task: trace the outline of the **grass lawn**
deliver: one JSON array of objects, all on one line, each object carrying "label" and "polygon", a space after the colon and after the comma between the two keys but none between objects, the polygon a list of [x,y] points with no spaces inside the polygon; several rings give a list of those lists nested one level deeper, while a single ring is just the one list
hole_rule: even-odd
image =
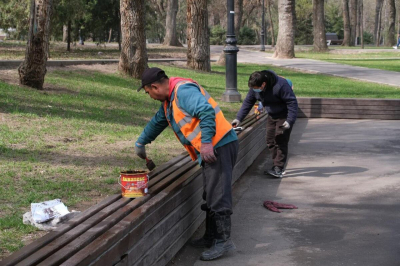
[{"label": "grass lawn", "polygon": [[325,53],[305,52],[296,52],[296,58],[303,58],[321,60],[335,63],[372,68],[394,71],[400,72],[400,51],[391,49],[393,50],[382,52],[354,53],[350,54],[346,53],[347,54],[335,53],[333,51]]},{"label": "grass lawn", "polygon": [[[117,179],[121,170],[145,168],[145,162],[133,154],[133,144],[150,118],[159,109],[160,103],[152,100],[143,92],[137,94],[136,89],[139,85],[139,81],[119,75],[114,66],[99,66],[99,68],[112,68],[108,73],[69,67],[53,69],[49,69],[46,79],[45,90],[41,91],[4,83],[0,81],[0,252],[3,257],[23,246],[26,242],[41,235],[35,228],[22,224],[22,214],[30,209],[30,203],[59,198],[71,209],[83,210],[110,194],[119,193]],[[238,65],[238,86],[243,100],[248,90],[247,85],[248,77],[253,71],[270,68],[293,81],[297,96],[331,97],[392,98],[400,98],[400,89],[393,87],[328,76],[301,73],[274,67],[254,65]],[[189,77],[199,81],[218,102],[225,89],[225,67],[213,66],[213,73],[207,73],[169,66],[162,66],[169,76]],[[159,165],[184,151],[183,147],[179,144],[171,130],[165,130],[154,143],[148,146],[149,157]],[[222,110],[229,121],[233,119],[241,103],[220,103]]]}]

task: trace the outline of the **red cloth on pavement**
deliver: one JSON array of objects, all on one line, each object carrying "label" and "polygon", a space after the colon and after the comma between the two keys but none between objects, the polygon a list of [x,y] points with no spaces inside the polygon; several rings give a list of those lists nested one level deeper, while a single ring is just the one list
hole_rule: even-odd
[{"label": "red cloth on pavement", "polygon": [[263,205],[264,205],[264,207],[271,211],[280,213],[279,209],[299,209],[295,205],[287,204],[280,203],[272,201],[265,201]]}]

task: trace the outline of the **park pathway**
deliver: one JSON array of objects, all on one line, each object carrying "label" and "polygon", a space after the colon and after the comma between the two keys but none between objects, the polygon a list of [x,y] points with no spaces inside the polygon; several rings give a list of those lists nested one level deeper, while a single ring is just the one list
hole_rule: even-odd
[{"label": "park pathway", "polygon": [[[204,263],[198,259],[202,251],[187,245],[181,250],[169,266],[244,266],[248,265],[273,266],[302,266],[309,265],[322,266],[351,265],[374,266],[378,265],[398,266],[400,261],[400,203],[398,199],[400,191],[400,165],[398,161],[400,154],[400,121],[327,119],[298,119],[295,125],[291,137],[289,161],[284,179],[275,179],[263,174],[265,168],[272,167],[267,150],[261,153],[253,164],[234,186],[234,204],[232,220],[232,237],[238,249],[219,260]],[[275,213],[267,210],[261,205],[266,199],[298,206],[298,210],[282,210],[282,213]]]},{"label": "park pathway", "polygon": [[[311,73],[318,73],[364,81],[400,87],[400,72],[388,71],[354,66],[309,59],[273,59],[271,53],[267,53],[256,51],[252,51],[245,46],[240,48],[238,55],[238,63],[251,63],[263,65],[270,65],[289,68],[301,71],[305,71]],[[212,59],[218,59],[218,55],[222,52],[223,46],[211,46]],[[252,49],[255,49],[253,45]]]}]

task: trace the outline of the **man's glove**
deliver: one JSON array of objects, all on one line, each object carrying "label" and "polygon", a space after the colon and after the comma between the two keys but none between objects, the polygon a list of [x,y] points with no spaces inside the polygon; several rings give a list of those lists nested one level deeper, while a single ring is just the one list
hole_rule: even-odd
[{"label": "man's glove", "polygon": [[135,145],[135,153],[142,159],[146,159],[147,155],[146,156],[146,151],[145,146],[141,144],[136,142]]},{"label": "man's glove", "polygon": [[234,127],[238,127],[240,123],[241,122],[237,119],[234,119],[231,123],[232,126]]},{"label": "man's glove", "polygon": [[286,120],[282,125],[282,126],[279,127],[283,129],[283,130],[287,130],[290,129],[291,126],[290,125]]},{"label": "man's glove", "polygon": [[213,143],[201,143],[200,154],[203,161],[207,163],[213,163],[217,161],[217,159],[214,153],[214,148],[212,144]]}]

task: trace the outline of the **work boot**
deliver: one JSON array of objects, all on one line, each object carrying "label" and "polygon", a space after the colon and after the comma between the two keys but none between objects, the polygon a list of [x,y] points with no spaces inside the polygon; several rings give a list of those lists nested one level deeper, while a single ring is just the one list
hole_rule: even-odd
[{"label": "work boot", "polygon": [[214,215],[213,220],[215,228],[214,229],[214,239],[211,248],[207,250],[202,253],[200,259],[206,261],[213,260],[222,256],[227,252],[235,249],[236,248],[233,242],[230,238],[231,228],[231,220],[230,215]]},{"label": "work boot", "polygon": [[282,178],[283,177],[283,173],[281,168],[279,166],[274,166],[271,170],[267,170],[266,172],[263,173],[279,178]]},{"label": "work boot", "polygon": [[210,211],[208,210],[206,210],[206,219],[205,223],[206,229],[204,234],[203,237],[191,241],[191,245],[194,247],[199,248],[206,248],[204,247],[210,248],[212,245],[214,232],[213,234],[213,225],[212,219],[210,216]]}]

